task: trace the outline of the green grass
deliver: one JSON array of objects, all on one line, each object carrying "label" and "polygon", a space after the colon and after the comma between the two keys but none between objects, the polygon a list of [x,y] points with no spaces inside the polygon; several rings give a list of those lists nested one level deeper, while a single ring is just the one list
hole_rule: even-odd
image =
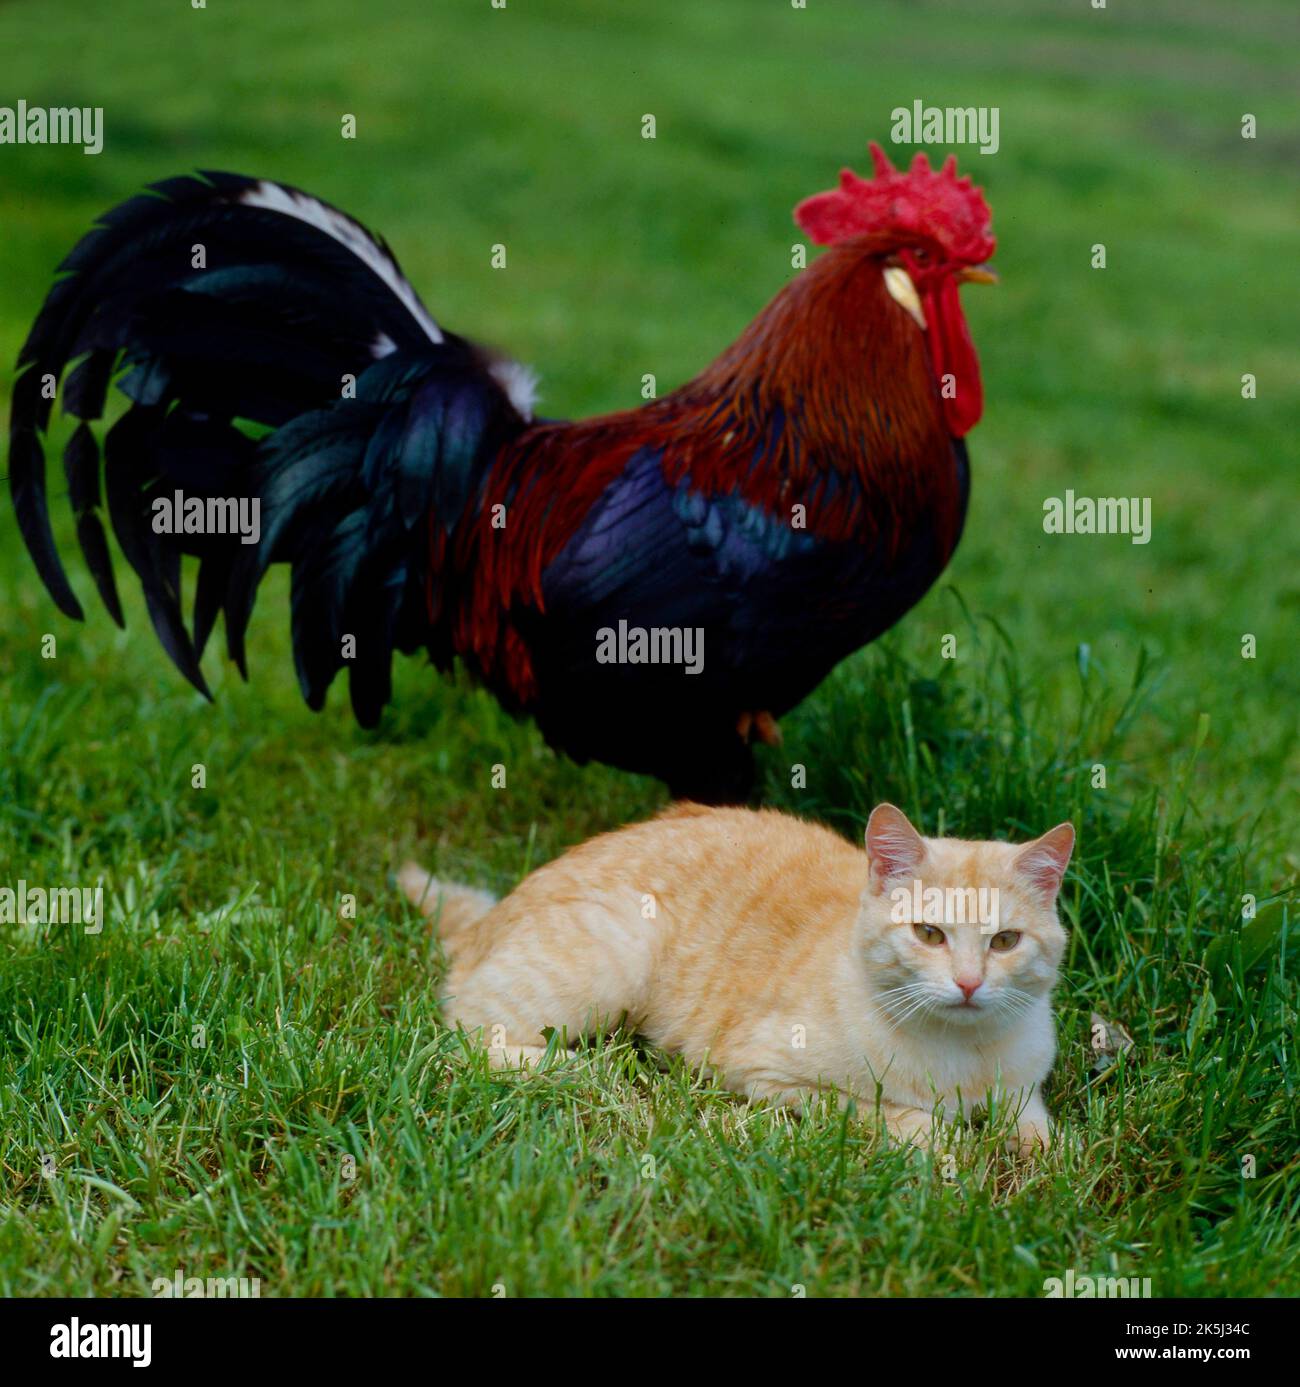
[{"label": "green grass", "polygon": [[[986,417],[972,437],[973,498],[966,536],[944,583],[881,645],[852,659],[786,723],[787,746],[766,759],[766,800],[858,833],[873,802],[892,798],[932,832],[1016,836],[1073,817],[1081,847],[1062,902],[1072,938],[1059,998],[1061,1054],[1048,1097],[1067,1138],[1040,1164],[1016,1163],[975,1134],[952,1171],[880,1146],[867,1127],[820,1108],[799,1117],[746,1106],[676,1063],[619,1037],[531,1079],[491,1074],[438,1025],[436,946],[386,882],[404,856],[500,890],[572,842],[655,809],[655,784],[557,758],[484,695],[406,662],[379,732],[356,730],[339,691],[320,717],[301,706],[288,653],[285,582],[267,585],[251,639],[252,686],[209,653],[215,707],[189,692],[158,650],[134,591],[124,635],[98,609],[84,628],[59,617],[0,506],[0,882],[105,883],[112,905],[104,933],[0,925],[0,1293],[148,1293],[154,1277],[255,1275],[269,1294],[772,1294],[1036,1295],[1065,1270],[1151,1277],[1155,1295],[1266,1294],[1300,1286],[1294,895],[1298,782],[1294,438],[1300,346],[1281,279],[1294,257],[1294,16],[1286,5],[982,6],[741,3],[391,4],[364,14],[340,0],[296,8],[63,4],[56,24],[34,0],[0,6],[6,103],[103,105],[106,152],[0,146],[0,358],[11,362],[62,255],[95,215],[151,179],[200,166],[258,172],[319,191],[383,231],[439,320],[541,366],[547,411],[572,415],[635,403],[646,370],[666,389],[708,362],[789,275],[790,207],[885,136],[895,104],[998,104],[1002,150],[962,156],[994,206],[1002,286],[966,295],[985,374]],[[1152,497],[1153,541],[1043,535],[1042,502],[1065,491]],[[1089,1042],[1093,1011],[1131,1031],[1134,1049],[1100,1075]],[[509,246],[509,272],[488,268],[495,241]],[[338,138],[343,112],[358,115],[358,141]],[[494,762],[508,765],[509,789],[488,789]],[[1246,110],[1261,123],[1254,143],[1237,134]],[[808,789],[790,789],[792,762],[808,766]],[[1093,243],[1106,243],[1109,269],[1088,267]],[[1259,399],[1241,399],[1242,373],[1258,375]]]}]

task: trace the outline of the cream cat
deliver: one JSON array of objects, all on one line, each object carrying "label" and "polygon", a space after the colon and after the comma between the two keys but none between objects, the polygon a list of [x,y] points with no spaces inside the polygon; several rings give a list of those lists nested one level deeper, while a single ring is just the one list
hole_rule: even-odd
[{"label": "cream cat", "polygon": [[554,1026],[569,1039],[622,1022],[657,1045],[710,1065],[728,1086],[748,1097],[795,1103],[812,1090],[829,1089],[881,1113],[894,1136],[925,1143],[938,1121],[993,1101],[1016,1112],[1017,1145],[1024,1150],[1049,1142],[1048,1115],[1039,1090],[1056,1053],[1050,997],[1066,938],[1054,905],[1075,837],[1067,822],[1026,845],[923,838],[896,807],[883,803],[870,815],[863,852],[827,829],[777,812],[678,805],[654,819],[597,837],[535,871],[498,904],[487,893],[438,881],[412,863],[398,877],[405,894],[437,923],[450,963],[445,992],[446,1019],[481,1035],[499,1066],[530,1065],[545,1053],[541,1030]]}]

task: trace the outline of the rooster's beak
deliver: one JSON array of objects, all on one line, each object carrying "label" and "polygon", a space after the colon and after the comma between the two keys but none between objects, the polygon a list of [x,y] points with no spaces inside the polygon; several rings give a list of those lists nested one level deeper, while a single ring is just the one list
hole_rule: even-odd
[{"label": "rooster's beak", "polygon": [[965,267],[957,271],[956,278],[959,283],[998,284],[998,277],[996,273],[986,266],[978,267]]}]

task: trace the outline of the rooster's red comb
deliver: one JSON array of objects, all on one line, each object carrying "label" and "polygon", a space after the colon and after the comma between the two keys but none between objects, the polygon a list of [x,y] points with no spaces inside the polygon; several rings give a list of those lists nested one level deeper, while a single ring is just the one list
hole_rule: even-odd
[{"label": "rooster's red comb", "polygon": [[894,234],[902,247],[912,238],[923,238],[940,244],[948,260],[977,265],[992,256],[995,248],[989,208],[981,191],[966,177],[957,177],[956,156],[950,153],[939,171],[931,170],[926,154],[918,152],[906,173],[895,168],[879,145],[874,141],[869,144],[875,175],[869,182],[847,168],[841,171],[839,188],[808,197],[794,209],[796,223],[815,243],[827,245],[868,233]]}]

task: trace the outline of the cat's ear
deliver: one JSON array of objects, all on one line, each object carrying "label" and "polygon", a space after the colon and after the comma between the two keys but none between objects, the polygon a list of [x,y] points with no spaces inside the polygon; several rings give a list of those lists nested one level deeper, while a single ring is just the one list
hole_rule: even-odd
[{"label": "cat's ear", "polygon": [[1020,850],[1013,861],[1017,873],[1033,887],[1047,905],[1054,905],[1074,848],[1075,832],[1071,823],[1067,822],[1058,825]]},{"label": "cat's ear", "polygon": [[882,894],[890,880],[915,879],[925,852],[924,842],[903,812],[892,804],[882,803],[873,810],[866,827],[865,844],[870,861],[869,873],[871,888],[878,894]]}]

